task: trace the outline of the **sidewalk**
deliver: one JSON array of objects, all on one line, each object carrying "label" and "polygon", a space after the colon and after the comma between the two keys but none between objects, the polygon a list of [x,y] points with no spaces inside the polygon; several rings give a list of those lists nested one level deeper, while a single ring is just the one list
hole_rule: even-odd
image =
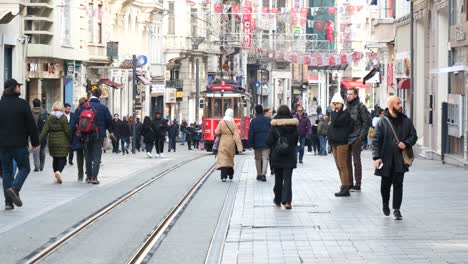
[{"label": "sidewalk", "polygon": [[253,155],[249,155],[242,170],[236,198],[224,247],[222,263],[410,263],[468,263],[468,193],[465,188],[468,184],[468,174],[466,170],[446,165],[433,161],[417,160],[404,182],[404,198],[402,207],[403,221],[396,221],[391,217],[386,217],[382,214],[380,191],[380,178],[373,175],[370,152],[363,153],[363,184],[361,193],[353,193],[347,198],[335,198],[334,194],[339,188],[339,177],[332,156],[323,157],[311,155],[305,155],[304,164],[299,164],[293,175],[293,210],[278,209],[272,203],[274,178],[267,175],[268,182],[258,182],[255,178],[255,164]]},{"label": "sidewalk", "polygon": [[[47,153],[44,171],[40,172],[31,171],[25,183],[21,192],[21,197],[24,203],[23,207],[10,211],[3,210],[4,202],[3,196],[1,199],[0,210],[0,234],[5,232],[26,222],[84,195],[102,188],[105,188],[145,171],[157,168],[164,164],[171,162],[177,163],[182,159],[193,157],[196,153],[201,154],[206,153],[203,151],[187,151],[187,147],[178,145],[178,151],[167,153],[166,149],[164,153],[164,158],[154,159],[147,158],[145,152],[138,152],[134,155],[113,154],[108,151],[102,157],[102,164],[99,174],[100,185],[94,185],[77,181],[77,175],[76,157],[73,166],[67,165],[62,174],[63,184],[59,185],[54,183],[55,179],[52,170],[52,159]],[[30,154],[31,162],[33,168],[32,156]]]}]

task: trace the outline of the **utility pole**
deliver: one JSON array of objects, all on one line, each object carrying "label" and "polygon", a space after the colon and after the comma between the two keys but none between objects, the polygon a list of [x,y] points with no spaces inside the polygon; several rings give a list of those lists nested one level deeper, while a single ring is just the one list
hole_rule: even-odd
[{"label": "utility pole", "polygon": [[200,88],[199,71],[199,60],[197,57],[196,62],[196,100],[195,105],[196,109],[195,116],[196,114],[195,120],[198,125],[199,119],[199,110],[200,92]]},{"label": "utility pole", "polygon": [[133,110],[132,108],[133,114],[133,127],[132,132],[133,136],[132,141],[132,153],[135,153],[136,141],[136,124],[135,126],[136,120],[136,91],[137,87],[136,82],[136,68],[137,62],[136,55],[133,55],[133,59],[132,66],[133,67],[132,76],[133,97]]},{"label": "utility pole", "polygon": [[414,14],[414,7],[413,0],[410,0],[410,97],[411,95],[410,102],[410,117],[411,121],[414,121],[414,108],[415,110],[414,103]]}]

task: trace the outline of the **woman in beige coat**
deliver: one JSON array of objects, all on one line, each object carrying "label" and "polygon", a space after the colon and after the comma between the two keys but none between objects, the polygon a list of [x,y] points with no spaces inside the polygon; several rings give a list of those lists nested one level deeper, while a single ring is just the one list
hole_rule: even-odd
[{"label": "woman in beige coat", "polygon": [[236,150],[236,146],[239,152],[243,152],[243,149],[239,134],[239,131],[235,123],[233,118],[234,114],[233,110],[229,108],[225,111],[225,115],[223,119],[219,122],[215,132],[217,137],[220,137],[220,139],[217,156],[217,169],[221,171],[221,179],[224,183],[227,177],[232,180],[234,172],[234,158]]}]

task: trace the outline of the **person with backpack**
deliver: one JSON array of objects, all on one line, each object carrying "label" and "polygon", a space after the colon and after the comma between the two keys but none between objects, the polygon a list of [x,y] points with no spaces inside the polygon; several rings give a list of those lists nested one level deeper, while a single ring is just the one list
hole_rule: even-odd
[{"label": "person with backpack", "polygon": [[[33,101],[33,105],[32,112],[34,119],[35,123],[37,124],[38,130],[38,137],[42,130],[48,117],[49,117],[49,113],[44,109],[41,107],[41,103],[40,99],[36,98]],[[39,150],[33,152],[34,168],[34,172],[43,171],[45,163],[45,149],[47,144],[46,140],[41,146]]]},{"label": "person with backpack", "polygon": [[100,102],[101,90],[97,85],[92,85],[90,99],[78,110],[76,112],[78,129],[84,142],[86,157],[86,183],[99,184],[98,177],[101,161],[103,141],[106,136],[106,130],[108,130],[111,138],[113,138],[112,121],[112,117],[107,107]]},{"label": "person with backpack", "polygon": [[238,152],[242,152],[243,150],[242,142],[241,142],[238,128],[234,121],[234,111],[229,107],[225,112],[224,118],[219,122],[217,127],[215,131],[216,136],[220,138],[218,150],[216,158],[216,164],[217,170],[221,170],[221,179],[224,183],[229,176],[230,181],[233,179],[234,171],[234,158],[236,151],[236,146]]},{"label": "person with backpack", "polygon": [[[76,155],[78,171],[78,181],[83,181],[84,177],[84,146],[83,141],[79,132],[76,125],[76,115],[74,115],[75,117],[71,123],[71,147],[74,152],[75,150],[77,155]],[[80,109],[87,101],[88,100],[84,97],[80,98],[79,103],[77,109]]]},{"label": "person with backpack", "polygon": [[293,171],[297,166],[297,149],[296,149],[299,139],[298,131],[299,121],[298,119],[292,117],[289,107],[285,105],[281,105],[278,109],[277,114],[273,119],[266,139],[266,143],[271,149],[271,165],[275,170],[275,182],[273,190],[274,194],[273,202],[278,208],[282,205],[287,209],[292,209],[292,177]]},{"label": "person with backpack", "polygon": [[61,175],[65,166],[67,161],[67,157],[69,154],[71,138],[70,125],[69,127],[68,121],[64,113],[64,106],[59,100],[53,104],[51,114],[47,120],[42,131],[40,135],[40,142],[44,142],[47,137],[49,148],[49,153],[53,160],[52,167],[53,165],[53,171],[56,179],[56,183],[62,184],[62,180]]},{"label": "person with backpack", "polygon": [[248,136],[249,146],[254,148],[254,153],[256,169],[257,173],[256,180],[265,182],[269,162],[270,150],[266,143],[266,137],[270,128],[271,118],[265,117],[264,112],[262,105],[257,105],[255,108],[256,113],[256,117],[252,119],[249,128],[249,134]]},{"label": "person with backpack", "polygon": [[[21,207],[23,203],[19,195],[20,191],[30,172],[30,163],[28,147],[30,138],[32,148],[32,152],[37,151],[40,147],[37,126],[31,111],[30,104],[25,100],[18,97],[21,95],[21,84],[13,79],[5,80],[3,95],[0,101],[0,131],[0,158],[2,165],[2,180],[5,199],[5,210],[14,210],[14,205]],[[16,161],[18,170],[16,177],[13,173],[13,161]]]},{"label": "person with backpack", "polygon": [[344,101],[340,94],[336,93],[331,100],[332,108],[330,125],[328,129],[328,135],[327,135],[329,143],[332,147],[332,151],[337,168],[340,176],[341,184],[340,191],[334,194],[337,197],[341,197],[350,196],[350,190],[352,187],[352,180],[350,176],[349,168],[347,163],[348,159],[348,151],[350,147],[348,143],[348,140],[351,133],[352,125],[352,120],[349,111],[344,109],[345,108]]},{"label": "person with backpack", "polygon": [[145,116],[142,127],[142,131],[143,141],[145,145],[146,154],[148,158],[152,158],[152,154],[151,154],[154,144],[155,139],[155,135],[154,131],[152,127],[152,122],[150,117],[149,116]]}]

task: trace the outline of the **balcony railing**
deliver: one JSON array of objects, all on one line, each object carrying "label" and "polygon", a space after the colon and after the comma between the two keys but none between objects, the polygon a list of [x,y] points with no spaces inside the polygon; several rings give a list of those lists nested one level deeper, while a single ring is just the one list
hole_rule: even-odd
[{"label": "balcony railing", "polygon": [[182,89],[183,87],[183,80],[179,79],[175,79],[177,80],[167,80],[166,83],[166,87],[169,88],[173,88]]},{"label": "balcony railing", "polygon": [[[192,40],[191,38],[186,36],[168,35],[169,36],[164,36],[164,42],[166,50],[182,50],[189,51],[193,50],[192,44]],[[211,44],[206,40],[205,41],[201,43],[198,47],[198,51],[203,51],[208,52],[212,50]]]},{"label": "balcony railing", "polygon": [[107,52],[106,47],[104,44],[95,44],[89,43],[88,46],[88,54],[91,61],[107,61],[108,59],[106,52]]}]

